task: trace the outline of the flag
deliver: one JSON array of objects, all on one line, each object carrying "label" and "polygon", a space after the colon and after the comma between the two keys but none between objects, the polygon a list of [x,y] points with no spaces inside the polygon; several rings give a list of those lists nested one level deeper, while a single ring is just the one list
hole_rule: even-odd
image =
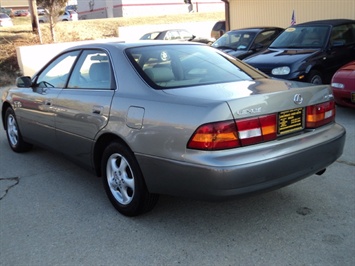
[{"label": "flag", "polygon": [[291,26],[295,25],[296,23],[295,13],[293,9],[291,20]]}]

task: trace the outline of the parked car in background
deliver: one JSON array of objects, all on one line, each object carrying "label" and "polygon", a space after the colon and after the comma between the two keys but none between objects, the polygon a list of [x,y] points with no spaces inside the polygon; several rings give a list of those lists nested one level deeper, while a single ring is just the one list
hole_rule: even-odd
[{"label": "parked car in background", "polygon": [[13,12],[11,8],[7,8],[1,7],[0,9],[0,13],[3,13],[9,16],[12,16],[13,14]]},{"label": "parked car in background", "polygon": [[10,148],[16,152],[28,151],[34,144],[54,149],[71,160],[86,166],[102,178],[103,185],[109,199],[115,208],[124,215],[133,216],[151,210],[157,202],[159,194],[163,194],[211,200],[219,199],[280,188],[316,173],[320,174],[342,155],[345,139],[345,129],[335,122],[335,103],[329,86],[318,86],[297,82],[274,80],[246,64],[207,45],[188,42],[140,41],[136,43],[96,43],[72,47],[60,53],[32,77],[21,77],[17,79],[17,88],[6,89],[2,97],[1,115]]},{"label": "parked car in background", "polygon": [[77,21],[78,19],[78,13],[76,11],[72,10],[66,10],[62,16],[60,18],[61,21]]},{"label": "parked car in background", "polygon": [[46,14],[45,11],[45,9],[40,7],[38,7],[37,10],[37,14],[40,16],[42,16]]},{"label": "parked car in background", "polygon": [[167,30],[150,32],[143,35],[140,39],[141,40],[159,40],[180,41],[191,41],[203,43],[207,44],[211,44],[213,40],[209,38],[197,37],[187,30],[185,29],[169,29]]},{"label": "parked car in background", "polygon": [[348,107],[355,108],[355,61],[353,61],[341,67],[333,76],[331,81],[331,85],[335,99],[335,102],[339,105]]},{"label": "parked car in background", "polygon": [[226,24],[225,20],[220,20],[215,23],[211,31],[211,38],[215,40],[216,40],[222,36],[226,31]]},{"label": "parked car in background", "polygon": [[[63,15],[61,15],[58,19],[58,21],[77,21],[78,19],[78,13],[72,10],[67,10],[69,11],[65,11]],[[46,15],[44,16],[39,17],[39,21],[40,23],[44,23],[49,21],[47,16]]]},{"label": "parked car in background", "polygon": [[14,12],[14,16],[29,16],[30,14],[31,13],[27,10],[18,10]]},{"label": "parked car in background", "polygon": [[246,59],[245,62],[273,77],[277,78],[309,82],[315,84],[330,83],[331,78],[337,69],[343,65],[355,59],[355,20],[339,19],[330,20],[312,21],[292,26],[288,28],[274,40],[274,42],[264,51]]},{"label": "parked car in background", "polygon": [[4,13],[0,13],[0,27],[4,27],[13,26],[13,24],[12,20],[8,15]]},{"label": "parked car in background", "polygon": [[259,27],[257,28],[249,28],[233,30],[226,33],[214,42],[211,46],[215,48],[219,49],[239,59],[243,59],[256,53],[265,50],[270,44],[284,29],[277,27]]}]

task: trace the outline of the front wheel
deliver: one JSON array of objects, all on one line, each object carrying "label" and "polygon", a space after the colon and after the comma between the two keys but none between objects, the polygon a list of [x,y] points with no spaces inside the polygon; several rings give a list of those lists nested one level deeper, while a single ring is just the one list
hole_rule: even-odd
[{"label": "front wheel", "polygon": [[322,76],[320,72],[315,70],[311,70],[308,75],[307,78],[307,82],[314,84],[323,84],[323,81]]},{"label": "front wheel", "polygon": [[144,182],[143,175],[136,160],[131,152],[123,145],[117,142],[113,142],[104,150],[102,162],[102,175],[104,188],[109,199],[115,208],[124,215],[129,216],[136,216],[149,211],[154,207],[158,200],[158,195],[149,193]]},{"label": "front wheel", "polygon": [[5,126],[8,142],[12,150],[16,152],[24,152],[30,150],[32,147],[32,145],[24,141],[23,139],[20,131],[18,125],[14,111],[10,108],[9,107],[6,111],[5,116]]}]

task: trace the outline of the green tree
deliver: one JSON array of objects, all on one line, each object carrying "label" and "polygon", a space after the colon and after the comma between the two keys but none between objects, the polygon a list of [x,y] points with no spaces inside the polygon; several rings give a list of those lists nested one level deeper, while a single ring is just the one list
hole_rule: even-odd
[{"label": "green tree", "polygon": [[69,0],[37,0],[37,5],[42,7],[46,10],[46,15],[50,24],[50,30],[53,42],[56,42],[55,31],[54,29],[56,24],[58,21],[59,16],[61,16],[64,12],[65,7],[68,1]]}]

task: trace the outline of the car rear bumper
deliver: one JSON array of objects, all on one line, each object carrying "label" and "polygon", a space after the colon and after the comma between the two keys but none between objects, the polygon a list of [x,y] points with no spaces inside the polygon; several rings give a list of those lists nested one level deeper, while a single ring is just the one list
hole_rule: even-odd
[{"label": "car rear bumper", "polygon": [[[164,194],[209,200],[217,200],[247,194],[280,188],[316,173],[324,169],[338,159],[342,154],[345,141],[345,128],[335,123],[317,130],[282,140],[278,140],[254,146],[236,149],[232,151],[223,151],[211,153],[197,152],[191,155],[186,155],[186,161],[175,161],[136,154],[139,163],[145,178],[148,189],[152,193]],[[209,154],[213,154],[213,159]]]}]

